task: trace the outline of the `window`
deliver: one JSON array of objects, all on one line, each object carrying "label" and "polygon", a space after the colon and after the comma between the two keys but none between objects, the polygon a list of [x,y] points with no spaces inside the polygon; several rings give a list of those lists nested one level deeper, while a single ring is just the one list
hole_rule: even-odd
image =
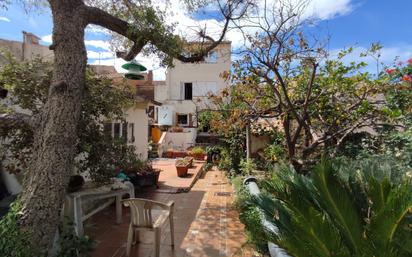
[{"label": "window", "polygon": [[208,63],[216,63],[217,61],[217,52],[215,51],[210,51],[205,58],[205,62]]},{"label": "window", "polygon": [[192,100],[193,84],[191,83],[184,83],[184,100]]},{"label": "window", "polygon": [[114,123],[113,133],[113,137],[115,138],[119,138],[120,136],[120,130],[121,132],[120,127],[120,123]]},{"label": "window", "polygon": [[112,134],[112,123],[104,123],[104,126],[103,131],[105,135],[106,136],[110,136],[111,138]]},{"label": "window", "polygon": [[188,126],[189,125],[189,121],[188,114],[178,114],[177,117],[177,121],[178,125]]},{"label": "window", "polygon": [[104,123],[103,130],[104,134],[108,136],[110,136],[114,138],[122,138],[126,139],[128,143],[132,143],[135,141],[134,132],[134,123]]}]

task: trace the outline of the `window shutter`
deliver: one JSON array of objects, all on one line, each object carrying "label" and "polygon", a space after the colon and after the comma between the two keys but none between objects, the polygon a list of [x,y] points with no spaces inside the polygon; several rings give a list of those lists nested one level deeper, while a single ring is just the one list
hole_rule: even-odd
[{"label": "window shutter", "polygon": [[189,113],[188,117],[189,115],[189,122],[188,120],[189,127],[193,127],[193,122],[192,115],[193,117],[192,113]]}]

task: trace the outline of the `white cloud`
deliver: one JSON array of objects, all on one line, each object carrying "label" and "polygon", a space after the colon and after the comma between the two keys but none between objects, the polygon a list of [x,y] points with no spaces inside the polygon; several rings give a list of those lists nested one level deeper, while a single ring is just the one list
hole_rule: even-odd
[{"label": "white cloud", "polygon": [[43,36],[41,38],[42,41],[48,44],[51,44],[52,42],[52,34],[47,35]]},{"label": "white cloud", "polygon": [[11,20],[6,17],[4,17],[0,16],[0,21],[11,22]]},{"label": "white cloud", "polygon": [[90,59],[104,59],[113,58],[115,54],[112,52],[107,52],[109,51],[103,52],[91,51],[87,51],[87,57]]},{"label": "white cloud", "polygon": [[98,34],[102,34],[106,35],[110,34],[109,30],[106,29],[102,27],[95,25],[89,25],[86,27],[86,31],[87,33]]},{"label": "white cloud", "polygon": [[100,40],[85,40],[86,47],[87,46],[92,46],[98,48],[100,48],[106,50],[110,50],[110,43],[108,41]]},{"label": "white cloud", "polygon": [[306,16],[316,18],[323,20],[331,19],[335,17],[348,14],[353,11],[354,7],[351,0],[311,0],[306,10]]},{"label": "white cloud", "polygon": [[[169,24],[176,23],[175,32],[180,35],[192,40],[196,40],[197,38],[196,32],[199,28],[206,29],[207,33],[215,38],[220,35],[225,21],[218,21],[215,19],[210,19],[196,20],[190,17],[189,13],[186,10],[182,1],[176,0],[171,0],[169,5],[164,5],[163,0],[157,0],[156,2],[160,9],[165,9],[167,16],[167,20]],[[325,20],[334,18],[338,16],[350,14],[349,13],[354,9],[353,0],[308,0],[306,7],[302,12],[302,18],[306,19]],[[234,24],[231,24],[232,29],[227,32],[226,39],[232,41],[232,47],[235,49],[242,46],[246,43],[243,36],[242,32],[234,28]],[[267,16],[270,17],[273,13],[271,12],[272,8],[278,4],[278,0],[268,0],[266,1],[258,1],[257,8],[254,13],[262,14],[266,11]],[[304,1],[300,0],[288,0],[295,6],[301,6]],[[254,34],[257,29],[252,27],[250,27],[243,30],[250,34]],[[242,26],[252,25],[252,21],[240,21]],[[213,7],[207,6],[207,10]]]},{"label": "white cloud", "polygon": [[[110,42],[102,40],[85,40],[85,45],[88,46],[92,46],[96,48],[100,48],[106,50],[110,50]],[[52,34],[50,34],[48,35],[42,36],[41,39],[44,42],[50,44],[52,43]]]}]

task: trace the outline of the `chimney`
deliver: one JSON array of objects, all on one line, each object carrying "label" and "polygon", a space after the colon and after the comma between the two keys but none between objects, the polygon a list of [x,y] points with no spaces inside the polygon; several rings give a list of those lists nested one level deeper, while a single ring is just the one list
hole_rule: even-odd
[{"label": "chimney", "polygon": [[37,36],[31,33],[24,31],[23,32],[23,43],[27,44],[31,44],[38,45],[39,43],[40,38]]},{"label": "chimney", "polygon": [[147,81],[151,84],[153,84],[153,72],[154,71],[150,70],[149,69],[147,77]]}]

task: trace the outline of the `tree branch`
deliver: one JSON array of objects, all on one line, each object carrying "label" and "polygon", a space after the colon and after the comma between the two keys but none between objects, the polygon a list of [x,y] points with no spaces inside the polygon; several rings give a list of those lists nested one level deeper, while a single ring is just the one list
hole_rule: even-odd
[{"label": "tree branch", "polygon": [[9,131],[13,129],[16,129],[21,128],[26,126],[29,127],[33,127],[34,122],[33,121],[33,116],[21,113],[2,113],[4,114],[0,114],[0,134],[3,135]]}]

